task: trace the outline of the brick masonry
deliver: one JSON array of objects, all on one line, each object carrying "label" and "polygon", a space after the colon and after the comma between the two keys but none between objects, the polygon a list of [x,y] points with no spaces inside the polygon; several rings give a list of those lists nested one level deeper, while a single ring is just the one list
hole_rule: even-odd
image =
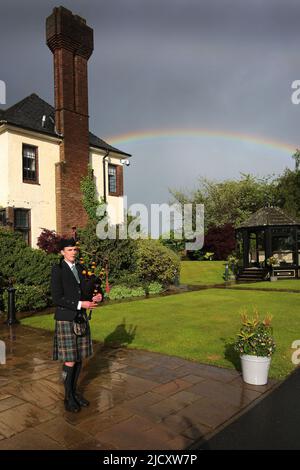
[{"label": "brick masonry", "polygon": [[72,226],[83,227],[87,221],[87,216],[82,204],[82,195],[80,189],[80,181],[87,173],[89,157],[89,127],[88,102],[87,62],[93,50],[93,30],[86,25],[86,21],[63,7],[53,8],[52,14],[46,19],[46,34],[47,44],[54,56],[55,113],[56,128],[58,133],[63,134],[63,140],[60,149],[60,160],[56,166],[56,204],[57,232],[63,234],[70,234]]}]

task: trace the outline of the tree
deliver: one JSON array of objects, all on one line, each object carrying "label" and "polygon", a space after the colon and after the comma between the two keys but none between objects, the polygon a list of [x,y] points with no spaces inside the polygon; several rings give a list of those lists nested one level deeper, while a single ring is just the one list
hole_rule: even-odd
[{"label": "tree", "polygon": [[240,180],[227,180],[220,182],[209,180],[205,178],[200,178],[199,182],[199,186],[191,195],[187,195],[182,192],[174,190],[169,190],[176,201],[182,204],[187,203],[204,204],[205,231],[207,232],[211,227],[222,227],[227,224],[231,224],[235,227],[247,219],[252,213],[269,204],[277,204],[278,200],[278,196],[276,192],[276,182],[273,176],[269,176],[264,178],[256,178],[255,176],[247,174],[242,174]]},{"label": "tree", "polygon": [[292,157],[295,161],[295,172],[298,172],[300,169],[300,150],[298,149],[297,148],[295,152],[292,156]]},{"label": "tree", "polygon": [[284,210],[292,216],[300,218],[300,169],[293,171],[289,169],[286,169],[283,174],[279,177],[277,181],[278,185],[277,187],[278,197],[280,201],[279,204]]},{"label": "tree", "polygon": [[236,248],[235,233],[234,227],[230,224],[227,224],[222,227],[211,227],[206,234],[204,243],[203,252],[214,252],[214,260],[226,260],[227,258]]}]

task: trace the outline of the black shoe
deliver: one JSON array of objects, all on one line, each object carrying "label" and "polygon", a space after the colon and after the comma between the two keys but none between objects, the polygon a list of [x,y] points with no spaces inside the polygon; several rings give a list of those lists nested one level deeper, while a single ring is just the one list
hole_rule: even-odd
[{"label": "black shoe", "polygon": [[74,396],[74,397],[76,401],[80,406],[85,407],[89,406],[90,402],[81,395],[80,394],[76,392]]},{"label": "black shoe", "polygon": [[64,406],[66,411],[73,412],[77,413],[78,412],[82,409],[81,408],[79,404],[74,400],[69,400],[65,399],[64,402]]}]

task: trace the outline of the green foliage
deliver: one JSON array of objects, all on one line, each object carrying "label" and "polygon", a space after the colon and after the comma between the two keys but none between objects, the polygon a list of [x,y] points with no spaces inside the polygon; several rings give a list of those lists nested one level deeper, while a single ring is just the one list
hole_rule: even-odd
[{"label": "green foliage", "polygon": [[136,272],[132,272],[122,271],[122,273],[119,277],[119,283],[128,287],[138,287],[143,285],[142,281],[141,280]]},{"label": "green foliage", "polygon": [[4,229],[0,229],[0,257],[1,261],[0,270],[0,276],[3,280],[4,285],[8,284],[9,279],[18,284],[42,287],[47,294],[50,294],[50,277],[52,265],[57,262],[58,256],[53,254],[49,255],[40,250],[32,248],[26,245],[21,236],[18,232],[14,232]]},{"label": "green foliage", "polygon": [[292,156],[292,157],[295,161],[295,172],[298,172],[300,169],[300,150],[298,149],[297,148],[295,152]]},{"label": "green foliage", "polygon": [[159,239],[162,245],[172,250],[179,255],[182,256],[185,254],[185,243],[186,243],[185,239],[176,239],[175,236],[175,232],[174,230],[170,230],[170,235],[167,239],[162,237],[164,236],[160,235]]},{"label": "green foliage", "polygon": [[157,281],[164,285],[173,283],[176,278],[178,278],[180,271],[180,259],[173,251],[162,245],[158,240],[146,239],[141,239],[136,241],[138,246],[137,253],[136,272],[141,280],[146,284],[148,284],[153,281]]},{"label": "green foliage", "polygon": [[205,227],[206,231],[211,227],[219,227],[230,224],[237,226],[246,219],[254,212],[268,203],[276,204],[278,201],[278,196],[276,190],[277,183],[273,180],[273,177],[268,177],[261,179],[249,174],[242,174],[240,180],[227,180],[220,182],[212,181],[205,178],[200,178],[198,189],[188,195],[176,190],[170,190],[176,202],[182,203],[204,204],[205,212]]},{"label": "green foliage", "polygon": [[[41,286],[25,285],[17,285],[13,286],[16,288],[15,297],[15,304],[17,312],[37,310],[45,308],[48,304],[48,300],[47,293]],[[8,309],[8,293],[5,289],[3,296],[4,308],[6,313]]]},{"label": "green foliage", "polygon": [[99,202],[97,195],[97,191],[92,168],[89,164],[88,166],[88,172],[87,176],[83,177],[80,184],[80,188],[82,193],[82,198],[83,206],[87,213],[89,218],[89,220],[93,221],[97,220],[97,210],[100,204],[102,204],[104,200],[102,197]]},{"label": "green foliage", "polygon": [[214,256],[214,253],[212,252],[206,252],[203,256],[204,260],[212,261]]},{"label": "green foliage", "polygon": [[271,317],[267,316],[262,322],[260,319],[256,310],[254,318],[249,318],[245,312],[242,316],[242,325],[235,344],[235,350],[241,355],[250,355],[267,357],[272,355],[275,351],[276,347],[273,335],[273,330],[271,326]]},{"label": "green foliage", "polygon": [[[105,265],[105,261],[107,258],[109,265],[109,283],[117,283],[118,281],[122,281],[124,271],[127,275],[130,273],[134,273],[136,256],[136,241],[129,238],[127,239],[106,239],[102,240],[97,237],[96,230],[97,225],[95,221],[91,221],[84,229],[78,229],[78,234],[80,242],[80,246],[82,253],[90,253],[99,269],[103,268]],[[86,263],[88,260],[84,259]]]},{"label": "green foliage", "polygon": [[[145,296],[146,292],[142,286],[138,286],[128,287],[128,285],[117,285],[113,286],[107,297],[112,300],[117,300],[125,298]],[[163,286],[158,282],[151,282],[148,286],[148,293],[153,295],[161,293],[163,290]]]},{"label": "green foliage", "polygon": [[278,184],[277,189],[280,207],[292,216],[300,218],[300,190],[299,192],[300,184],[300,169],[293,171],[287,168],[282,175],[278,178],[277,183]]},{"label": "green foliage", "polygon": [[156,281],[149,283],[148,290],[149,294],[158,294],[162,292],[164,290],[162,285],[158,282],[154,282]]},{"label": "green foliage", "polygon": [[112,300],[116,300],[124,298],[136,297],[145,295],[145,291],[142,287],[130,288],[126,286],[118,285],[113,287],[109,293],[109,298]]},{"label": "green foliage", "polygon": [[278,258],[274,256],[269,257],[266,261],[266,264],[272,267],[276,265],[278,265]]},{"label": "green foliage", "polygon": [[118,239],[118,230],[116,239],[99,239],[96,234],[96,223],[91,221],[85,229],[78,230],[80,245],[82,252],[86,252],[93,253],[93,258],[98,266],[103,267],[107,258],[109,265],[109,284],[124,284],[128,282],[128,287],[133,287],[139,285],[144,287],[153,281],[157,281],[163,284],[171,284],[179,274],[180,264],[178,256],[171,250],[161,244],[158,240],[144,239],[134,240],[130,238],[124,239]]}]

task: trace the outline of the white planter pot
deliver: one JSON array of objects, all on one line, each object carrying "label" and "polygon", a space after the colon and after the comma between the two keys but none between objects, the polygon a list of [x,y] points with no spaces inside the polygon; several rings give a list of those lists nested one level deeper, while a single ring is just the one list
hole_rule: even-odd
[{"label": "white planter pot", "polygon": [[268,378],[268,374],[271,361],[271,357],[263,357],[248,355],[241,355],[241,362],[243,379],[245,383],[256,385],[263,385],[267,384]]}]

